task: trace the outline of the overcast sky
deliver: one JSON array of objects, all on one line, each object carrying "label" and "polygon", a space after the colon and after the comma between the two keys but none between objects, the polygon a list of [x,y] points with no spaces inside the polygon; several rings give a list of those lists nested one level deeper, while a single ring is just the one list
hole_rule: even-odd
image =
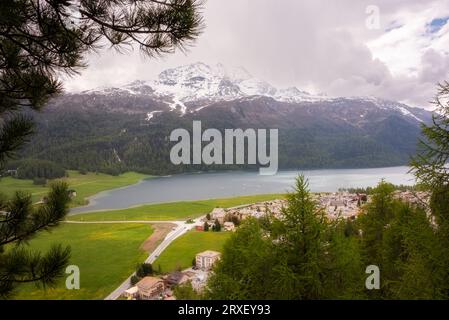
[{"label": "overcast sky", "polygon": [[[65,86],[68,90],[77,91],[101,86],[118,85],[138,79],[148,80],[156,77],[159,72],[167,68],[200,61],[210,64],[222,63],[226,66],[242,66],[255,76],[281,87],[293,86],[316,93],[323,92],[331,96],[377,96],[425,107],[434,96],[436,83],[449,78],[449,0],[235,0],[208,0],[204,6],[205,30],[193,47],[185,54],[181,52],[155,60],[142,57],[138,51],[125,55],[119,54],[109,48],[88,56],[89,68],[82,70],[82,74],[66,81]],[[376,28],[376,10],[375,5],[379,10],[379,28]]]}]

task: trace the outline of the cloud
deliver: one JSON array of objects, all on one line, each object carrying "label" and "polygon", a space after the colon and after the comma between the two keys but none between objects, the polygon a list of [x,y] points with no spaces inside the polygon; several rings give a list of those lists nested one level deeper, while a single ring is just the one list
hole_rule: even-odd
[{"label": "cloud", "polygon": [[[282,87],[295,85],[299,88],[339,96],[351,96],[372,95],[426,107],[434,95],[436,83],[449,78],[448,59],[449,27],[447,20],[449,16],[449,2],[444,0],[362,0],[358,1],[348,0],[331,1],[325,0],[226,0],[208,0],[204,12],[206,23],[205,32],[186,55],[180,52],[160,59],[152,60],[142,57],[137,50],[123,56],[109,49],[88,56],[89,68],[83,70],[82,75],[66,80],[66,87],[72,91],[107,85],[116,85],[139,79],[151,79],[164,69],[198,61],[213,64],[220,62],[229,66],[243,66],[254,75]],[[366,23],[368,17],[365,9],[370,5],[379,6],[380,29],[368,29]]]}]

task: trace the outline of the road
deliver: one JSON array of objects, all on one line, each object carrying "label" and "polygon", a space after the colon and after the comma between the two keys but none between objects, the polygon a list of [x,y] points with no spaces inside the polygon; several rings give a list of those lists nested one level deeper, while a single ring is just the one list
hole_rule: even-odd
[{"label": "road", "polygon": [[[151,224],[160,223],[170,223],[178,225],[176,228],[168,233],[164,239],[149,256],[145,261],[145,263],[153,263],[157,258],[174,240],[193,228],[198,225],[202,225],[201,220],[206,216],[204,215],[193,220],[193,223],[187,223],[184,221],[159,221],[137,220],[129,220],[107,221],[72,221],[68,220],[64,221],[65,223],[82,224],[102,224],[125,223],[147,223]],[[107,300],[115,300],[119,298],[125,290],[131,287],[131,277],[136,273],[133,273],[117,288],[104,299]],[[249,204],[228,208],[230,209],[243,207]]]},{"label": "road", "polygon": [[[164,239],[149,256],[145,261],[145,263],[153,263],[162,252],[177,238],[184,234],[188,231],[192,229],[197,225],[201,225],[201,219],[205,216],[194,219],[194,223],[187,223],[184,221],[96,221],[64,221],[67,223],[85,224],[102,223],[108,224],[115,223],[149,223],[153,224],[158,223],[170,223],[178,225],[174,229],[168,233]],[[125,290],[131,287],[131,277],[136,273],[133,273],[117,288],[104,299],[107,300],[115,300],[119,298]]]}]

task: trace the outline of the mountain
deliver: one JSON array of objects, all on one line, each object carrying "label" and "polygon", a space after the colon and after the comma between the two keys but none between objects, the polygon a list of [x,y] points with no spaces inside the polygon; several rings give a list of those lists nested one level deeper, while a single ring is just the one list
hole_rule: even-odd
[{"label": "mountain", "polygon": [[315,101],[325,99],[325,96],[315,96],[294,87],[279,90],[268,83],[254,77],[242,68],[235,68],[227,69],[221,63],[214,66],[209,66],[203,63],[196,63],[166,70],[159,74],[158,78],[153,81],[135,81],[122,87],[114,88],[100,88],[81,92],[85,95],[98,96],[131,97],[150,97],[159,101],[164,101],[171,110],[176,109],[182,113],[193,112],[208,105],[212,102],[234,100],[240,98],[255,96],[261,96],[272,97],[278,101],[293,102]]},{"label": "mountain", "polygon": [[227,128],[279,128],[279,155],[281,168],[342,168],[404,165],[415,152],[421,124],[430,122],[432,114],[424,109],[414,108],[397,102],[371,97],[329,97],[325,95],[314,95],[294,87],[279,89],[264,81],[254,77],[242,68],[227,68],[222,65],[209,66],[201,62],[163,71],[154,81],[136,81],[120,87],[104,87],[76,93],[68,93],[52,101],[44,113],[35,115],[39,124],[38,133],[31,144],[24,151],[22,156],[55,161],[69,168],[115,172],[125,170],[135,170],[155,174],[181,172],[193,170],[214,170],[238,168],[234,166],[173,166],[168,159],[172,144],[168,138],[173,128],[191,129],[193,120],[202,120],[203,128],[216,128],[220,130]]}]

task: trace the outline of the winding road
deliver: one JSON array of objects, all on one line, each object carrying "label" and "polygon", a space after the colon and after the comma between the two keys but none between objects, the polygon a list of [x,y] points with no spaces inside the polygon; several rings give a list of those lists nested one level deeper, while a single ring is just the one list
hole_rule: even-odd
[{"label": "winding road", "polygon": [[[137,220],[127,221],[129,220],[109,221],[72,221],[68,220],[64,223],[79,224],[103,224],[126,223],[147,223],[149,224],[166,223],[176,224],[176,227],[166,235],[164,239],[148,257],[145,261],[145,263],[153,263],[157,258],[173,241],[193,228],[198,225],[201,225],[201,220],[204,216],[193,219],[193,223],[187,223],[184,221],[159,221]],[[104,299],[107,300],[116,300],[122,295],[124,291],[131,287],[131,277],[136,273],[133,273],[117,288]]]}]

